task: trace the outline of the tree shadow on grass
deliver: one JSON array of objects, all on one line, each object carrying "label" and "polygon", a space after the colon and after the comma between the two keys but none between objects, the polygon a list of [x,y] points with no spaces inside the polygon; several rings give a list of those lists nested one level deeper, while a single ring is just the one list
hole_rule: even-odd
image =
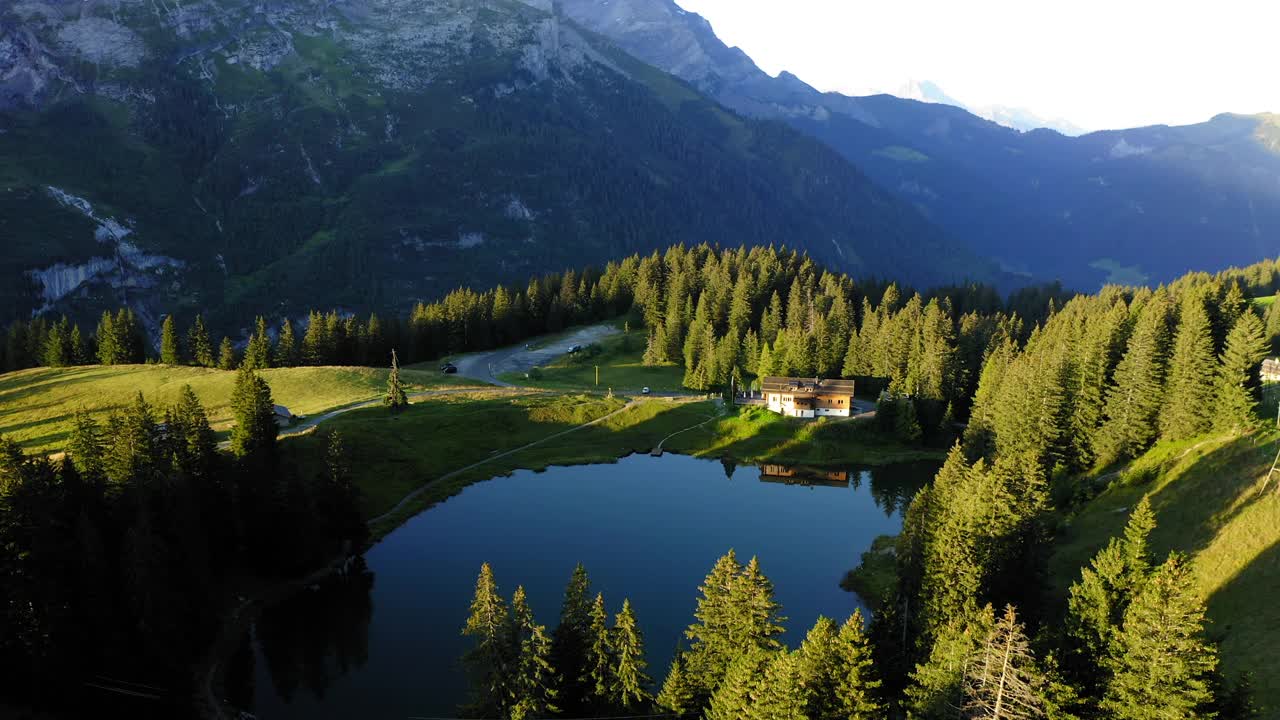
[{"label": "tree shadow on grass", "polygon": [[1224,671],[1229,678],[1235,678],[1245,671],[1253,672],[1255,700],[1264,709],[1260,717],[1274,718],[1280,711],[1280,663],[1275,662],[1277,641],[1280,634],[1280,553],[1280,539],[1274,538],[1269,547],[1254,557],[1241,571],[1220,587],[1208,598],[1208,616],[1215,621],[1209,627],[1209,635],[1220,643]]}]

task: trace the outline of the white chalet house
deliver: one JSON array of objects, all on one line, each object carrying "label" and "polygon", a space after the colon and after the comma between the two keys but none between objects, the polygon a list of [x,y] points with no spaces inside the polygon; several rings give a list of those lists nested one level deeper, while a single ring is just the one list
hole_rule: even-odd
[{"label": "white chalet house", "polygon": [[767,408],[772,411],[788,417],[811,418],[825,416],[848,417],[852,414],[854,391],[854,380],[827,380],[815,378],[767,377],[762,380],[762,394]]}]

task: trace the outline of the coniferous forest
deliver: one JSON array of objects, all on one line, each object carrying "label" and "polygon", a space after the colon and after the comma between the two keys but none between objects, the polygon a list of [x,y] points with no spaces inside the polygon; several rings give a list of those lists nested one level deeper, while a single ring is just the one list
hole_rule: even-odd
[{"label": "coniferous forest", "polygon": [[385,404],[403,409],[398,364],[511,344],[581,323],[620,318],[647,333],[644,363],[682,366],[685,386],[697,392],[747,386],[764,374],[854,378],[878,391],[881,425],[906,440],[958,437],[937,477],[911,501],[895,548],[896,582],[873,616],[819,621],[803,639],[782,637],[780,609],[760,562],[721,557],[700,588],[697,611],[671,668],[647,668],[641,631],[644,610],[594,597],[582,568],[572,577],[557,628],[538,625],[520,588],[507,600],[488,567],[482,569],[465,632],[474,645],[465,662],[472,679],[471,717],[610,717],[654,712],[706,718],[1256,718],[1247,678],[1223,673],[1184,556],[1156,557],[1147,543],[1156,521],[1146,500],[1128,509],[1128,525],[1078,575],[1065,608],[1046,601],[1045,568],[1061,511],[1087,501],[1102,488],[1073,478],[1136,458],[1158,441],[1248,431],[1258,422],[1259,366],[1280,337],[1280,302],[1263,311],[1250,300],[1280,290],[1280,261],[1214,274],[1192,274],[1156,289],[1110,286],[1091,296],[1050,286],[1002,297],[981,285],[917,292],[890,283],[852,281],[788,250],[677,248],[532,280],[524,288],[460,289],[393,320],[318,310],[305,319],[260,318],[234,338],[197,318],[165,318],[154,334],[128,309],[104,314],[90,333],[68,319],[14,324],[5,335],[3,368],[152,362],[238,369],[228,451],[218,450],[204,410],[190,391],[173,408],[155,408],[141,396],[102,425],[83,414],[61,457],[26,457],[12,441],[0,446],[0,591],[4,598],[0,680],[7,694],[59,693],[57,678],[81,678],[115,667],[170,668],[172,687],[190,684],[180,671],[205,650],[224,607],[217,595],[237,576],[286,577],[301,574],[366,539],[340,437],[330,437],[324,473],[310,478],[280,462],[270,389],[254,371],[275,366],[354,364],[397,365]]}]

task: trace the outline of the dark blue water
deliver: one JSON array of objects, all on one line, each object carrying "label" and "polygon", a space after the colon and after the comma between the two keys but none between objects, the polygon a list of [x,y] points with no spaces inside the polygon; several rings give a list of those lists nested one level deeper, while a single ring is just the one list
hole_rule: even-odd
[{"label": "dark blue water", "polygon": [[[877,535],[898,533],[906,501],[937,471],[934,463],[914,463],[814,478],[815,485],[788,484],[797,478],[762,478],[762,469],[667,454],[660,458],[634,456],[609,465],[552,468],[542,474],[526,471],[471,486],[458,496],[416,517],[366,553],[369,575],[310,591],[265,613],[255,628],[253,651],[242,657],[243,695],[259,718],[369,718],[450,717],[465,694],[465,680],[457,660],[469,645],[461,635],[480,564],[490,562],[504,595],[523,583],[540,624],[555,627],[564,586],[577,562],[587,565],[594,591],[603,592],[612,615],[629,596],[645,633],[651,674],[660,682],[695,608],[698,586],[717,558],[733,547],[743,563],[756,554],[787,615],[787,639],[794,647],[820,614],[842,620],[862,604],[837,584]],[[789,471],[767,468],[775,476]]]}]

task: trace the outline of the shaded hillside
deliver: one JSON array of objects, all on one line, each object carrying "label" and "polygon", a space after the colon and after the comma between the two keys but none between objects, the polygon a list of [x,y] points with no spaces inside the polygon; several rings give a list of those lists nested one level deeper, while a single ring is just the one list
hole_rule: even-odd
[{"label": "shaded hillside", "polygon": [[993,277],[992,267],[950,241],[915,210],[881,190],[829,148],[777,122],[741,119],[677,81],[549,13],[549,3],[371,0],[347,2],[206,0],[165,9],[136,3],[12,5],[0,17],[0,226],[10,249],[0,261],[0,302],[17,315],[42,306],[91,310],[128,300],[149,320],[168,310],[198,307],[238,315],[332,305],[361,309],[399,309],[463,283],[483,285],[683,242],[787,244],[855,275],[885,275],[917,282]]},{"label": "shaded hillside", "polygon": [[1242,437],[1214,436],[1158,445],[1117,475],[1104,476],[1105,490],[1073,516],[1066,526],[1050,564],[1051,576],[1060,603],[1065,601],[1066,590],[1094,554],[1123,529],[1129,510],[1143,494],[1149,495],[1158,524],[1151,538],[1153,553],[1160,558],[1171,549],[1190,554],[1196,590],[1208,603],[1209,635],[1221,644],[1223,662],[1229,676],[1247,670],[1254,673],[1257,699],[1264,708],[1263,717],[1273,717],[1280,709],[1280,671],[1272,661],[1280,617],[1274,598],[1280,590],[1280,491],[1274,476],[1269,485],[1264,482],[1280,442],[1280,434],[1270,431]]},{"label": "shaded hillside", "polygon": [[1157,127],[1101,132],[1073,139],[1045,129],[1022,134],[954,107],[887,96],[855,97],[819,92],[788,73],[772,79],[739,49],[725,47],[704,18],[681,10],[673,0],[562,0],[566,14],[608,36],[631,53],[685,79],[723,104],[752,116],[779,119],[828,143],[887,189],[916,206],[949,233],[978,252],[1001,259],[1008,270],[1061,280],[1086,290],[1106,282],[1166,282],[1192,268],[1213,269],[1251,262],[1280,248],[1280,158],[1275,116],[1219,116],[1206,123],[1179,128]]}]

